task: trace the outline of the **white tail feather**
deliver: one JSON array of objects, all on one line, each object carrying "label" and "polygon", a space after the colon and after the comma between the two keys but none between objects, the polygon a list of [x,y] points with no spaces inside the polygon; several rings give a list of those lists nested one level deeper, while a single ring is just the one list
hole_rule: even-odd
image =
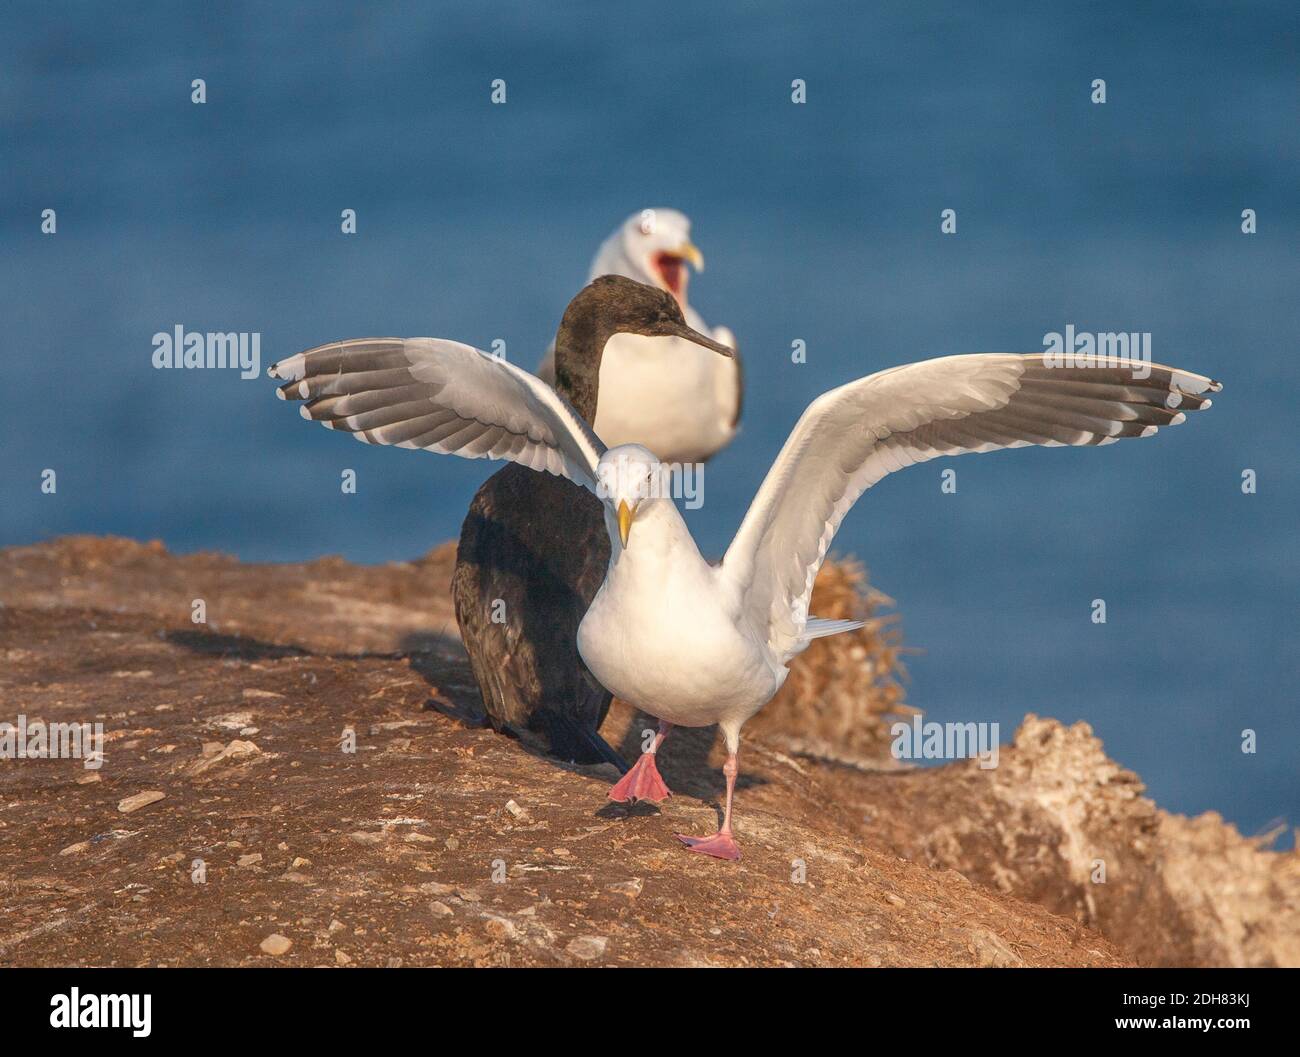
[{"label": "white tail feather", "polygon": [[825,619],[812,617],[807,620],[802,636],[805,641],[856,630],[865,626],[866,622],[862,621],[835,619]]}]

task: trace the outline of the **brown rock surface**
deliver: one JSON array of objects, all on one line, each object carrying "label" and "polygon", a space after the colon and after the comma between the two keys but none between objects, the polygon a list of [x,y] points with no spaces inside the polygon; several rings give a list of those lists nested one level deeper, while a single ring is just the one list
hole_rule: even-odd
[{"label": "brown rock surface", "polygon": [[[1114,965],[1142,962],[1268,964],[1295,960],[1296,856],[1263,851],[1214,818],[1180,819],[1158,811],[1085,730],[1031,718],[993,772],[963,765],[892,774],[793,753],[788,730],[746,738],[737,830],[746,858],[738,865],[694,857],[678,848],[673,831],[702,832],[716,824],[722,781],[705,735],[666,746],[662,766],[675,798],[632,816],[604,800],[612,769],[562,766],[484,728],[445,595],[451,555],[445,547],[421,561],[366,568],[328,559],[303,565],[249,566],[219,555],[170,556],[157,545],[80,537],[0,553],[0,719],[103,722],[106,760],[94,783],[79,760],[0,760],[0,964],[531,965],[535,964]],[[146,789],[166,796],[132,815],[118,812],[118,802]],[[624,708],[611,714],[611,732],[633,732],[638,721]],[[1091,884],[1086,863],[1106,859],[1107,884]],[[205,599],[208,625],[190,623],[193,599]],[[291,945],[272,958],[260,946],[275,934]]]}]

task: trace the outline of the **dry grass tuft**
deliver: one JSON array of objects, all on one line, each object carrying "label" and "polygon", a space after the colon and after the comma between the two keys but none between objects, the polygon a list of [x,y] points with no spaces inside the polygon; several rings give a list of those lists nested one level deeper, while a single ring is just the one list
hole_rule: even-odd
[{"label": "dry grass tuft", "polygon": [[895,614],[883,614],[879,611],[894,604],[892,599],[870,586],[864,566],[852,558],[840,560],[829,559],[823,564],[814,587],[810,612],[819,617],[835,619],[865,619],[868,625],[858,631],[816,640],[791,665],[791,673],[781,691],[747,726],[756,733],[778,736],[796,750],[851,761],[889,761],[889,724],[918,711],[903,702],[906,671],[901,655],[905,650]]}]

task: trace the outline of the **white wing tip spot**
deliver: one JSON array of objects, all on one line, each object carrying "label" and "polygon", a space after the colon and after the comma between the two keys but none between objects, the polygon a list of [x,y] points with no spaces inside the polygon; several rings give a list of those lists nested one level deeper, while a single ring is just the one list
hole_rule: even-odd
[{"label": "white wing tip spot", "polygon": [[1158,427],[1154,425],[1146,425],[1139,436],[1143,438],[1151,436],[1158,432]]}]

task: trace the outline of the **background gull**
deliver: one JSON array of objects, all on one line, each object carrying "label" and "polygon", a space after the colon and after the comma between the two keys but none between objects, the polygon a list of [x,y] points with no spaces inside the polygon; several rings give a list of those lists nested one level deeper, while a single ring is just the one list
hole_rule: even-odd
[{"label": "background gull", "polygon": [[[600,378],[601,399],[594,427],[607,444],[642,443],[668,462],[704,461],[732,441],[741,412],[743,383],[739,357],[720,359],[688,341],[648,341],[638,334],[616,334],[605,349]],[[710,328],[687,300],[691,267],[703,271],[704,255],[691,240],[691,221],[675,209],[657,208],[635,212],[603,242],[592,263],[589,280],[605,274],[621,275],[664,289],[677,299],[688,325],[736,351],[737,341],[727,327]],[[538,368],[539,377],[554,382],[554,344]]]}]

